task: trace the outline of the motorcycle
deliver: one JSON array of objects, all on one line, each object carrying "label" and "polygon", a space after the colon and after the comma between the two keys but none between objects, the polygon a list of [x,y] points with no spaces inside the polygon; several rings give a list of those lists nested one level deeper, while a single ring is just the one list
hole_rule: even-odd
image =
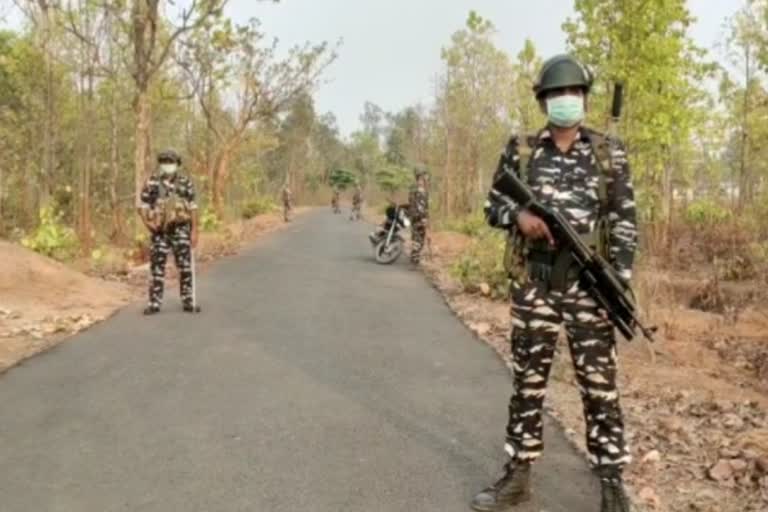
[{"label": "motorcycle", "polygon": [[402,253],[405,241],[400,232],[404,229],[408,229],[411,225],[410,219],[407,214],[407,205],[394,205],[387,208],[385,223],[369,235],[369,239],[372,244],[376,261],[381,264],[390,264],[395,262]]}]

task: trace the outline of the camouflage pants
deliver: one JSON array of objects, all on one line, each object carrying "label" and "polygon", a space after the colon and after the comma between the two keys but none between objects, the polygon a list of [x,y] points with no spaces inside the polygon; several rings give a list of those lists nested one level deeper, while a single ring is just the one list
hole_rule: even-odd
[{"label": "camouflage pants", "polygon": [[165,271],[168,253],[173,252],[176,265],[179,272],[181,302],[186,305],[192,305],[192,291],[191,244],[191,227],[186,224],[162,233],[153,233],[151,241],[150,260],[149,306],[160,307],[162,303],[164,288]]},{"label": "camouflage pants", "polygon": [[292,206],[290,203],[286,203],[285,205],[284,203],[284,221],[286,222],[290,221],[290,217],[292,212]]},{"label": "camouflage pants", "polygon": [[611,465],[621,467],[630,461],[630,454],[624,438],[624,426],[616,383],[617,363],[612,325],[599,316],[595,301],[574,284],[567,292],[547,292],[534,282],[524,285],[512,284],[512,332],[511,336],[515,390],[510,400],[505,450],[512,459],[532,461],[539,457],[543,449],[542,432],[542,407],[561,323],[564,323],[583,405],[590,463],[593,467]]},{"label": "camouflage pants", "polygon": [[411,230],[411,236],[412,244],[410,258],[414,264],[419,264],[421,257],[421,252],[425,243],[426,235],[426,224],[422,221],[418,220],[413,222]]},{"label": "camouflage pants", "polygon": [[361,216],[361,205],[353,205],[351,211],[350,220],[360,220]]}]

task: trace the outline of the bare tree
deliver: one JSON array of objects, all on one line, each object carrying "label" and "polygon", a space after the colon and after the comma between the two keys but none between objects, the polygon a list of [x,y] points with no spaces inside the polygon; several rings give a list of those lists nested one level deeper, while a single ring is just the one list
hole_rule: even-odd
[{"label": "bare tree", "polygon": [[[184,43],[185,50],[179,60],[194,91],[208,128],[216,142],[209,172],[214,208],[221,214],[224,190],[228,180],[231,161],[252,127],[262,120],[270,119],[287,108],[295,99],[312,88],[317,82],[321,73],[336,56],[325,43],[293,48],[285,59],[276,59],[276,42],[262,46],[265,36],[259,30],[258,22],[253,19],[249,25],[233,27],[229,24],[208,27],[191,33]],[[229,92],[234,100],[228,107],[217,92]]]}]

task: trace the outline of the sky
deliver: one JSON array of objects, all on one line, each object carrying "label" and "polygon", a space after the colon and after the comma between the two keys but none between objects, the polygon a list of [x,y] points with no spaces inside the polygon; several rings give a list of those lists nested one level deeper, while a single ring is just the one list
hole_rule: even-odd
[{"label": "sky", "polygon": [[[530,38],[543,58],[565,51],[565,36],[560,28],[564,20],[573,14],[573,0],[282,0],[278,2],[249,0],[230,0],[226,11],[236,22],[258,17],[266,34],[279,39],[281,48],[311,42],[341,42],[336,60],[327,70],[315,95],[318,113],[332,112],[336,116],[342,135],[348,135],[359,127],[359,117],[365,102],[370,101],[392,113],[418,103],[429,105],[434,95],[436,78],[442,69],[441,48],[449,45],[451,35],[464,27],[470,9],[493,22],[497,30],[494,43],[513,57],[519,52],[526,38]],[[688,0],[689,9],[697,20],[690,33],[699,46],[712,50],[715,57],[720,55],[715,44],[723,38],[725,20],[745,4],[747,0]],[[10,0],[0,0],[0,15],[8,26],[18,26],[20,17],[9,8]],[[177,5],[186,5],[190,0],[181,0]]]},{"label": "sky", "polygon": [[[375,103],[387,111],[397,111],[420,102],[428,104],[434,96],[435,79],[442,69],[440,50],[450,43],[451,34],[464,27],[470,9],[492,21],[497,29],[495,44],[514,56],[519,52],[526,38],[530,38],[543,58],[565,50],[565,37],[561,29],[562,22],[573,14],[573,0],[284,0],[276,3],[248,0],[230,0],[228,14],[240,22],[256,16],[261,22],[263,30],[286,47],[308,41],[342,41],[337,59],[325,73],[325,80],[316,93],[316,109],[320,112],[332,111],[336,116],[342,134],[347,135],[359,127],[359,116],[366,101]],[[741,6],[745,0],[688,0],[690,12],[698,19],[690,33],[699,46],[712,50],[723,35],[723,22]]]}]

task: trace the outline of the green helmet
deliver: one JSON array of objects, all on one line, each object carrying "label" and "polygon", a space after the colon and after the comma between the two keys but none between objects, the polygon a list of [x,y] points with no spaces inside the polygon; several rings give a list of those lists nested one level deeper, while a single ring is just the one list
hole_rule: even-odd
[{"label": "green helmet", "polygon": [[587,94],[592,87],[593,81],[593,77],[590,71],[574,57],[566,54],[563,54],[552,57],[543,64],[538,77],[534,84],[533,89],[537,99],[541,99],[544,94],[549,91],[566,87],[582,87]]},{"label": "green helmet", "polygon": [[429,173],[425,165],[416,165],[413,170],[415,179],[419,179],[420,177],[424,177],[429,178]]},{"label": "green helmet", "polygon": [[182,160],[179,154],[175,150],[171,149],[166,149],[159,152],[157,158],[158,163],[171,161],[181,165]]}]

